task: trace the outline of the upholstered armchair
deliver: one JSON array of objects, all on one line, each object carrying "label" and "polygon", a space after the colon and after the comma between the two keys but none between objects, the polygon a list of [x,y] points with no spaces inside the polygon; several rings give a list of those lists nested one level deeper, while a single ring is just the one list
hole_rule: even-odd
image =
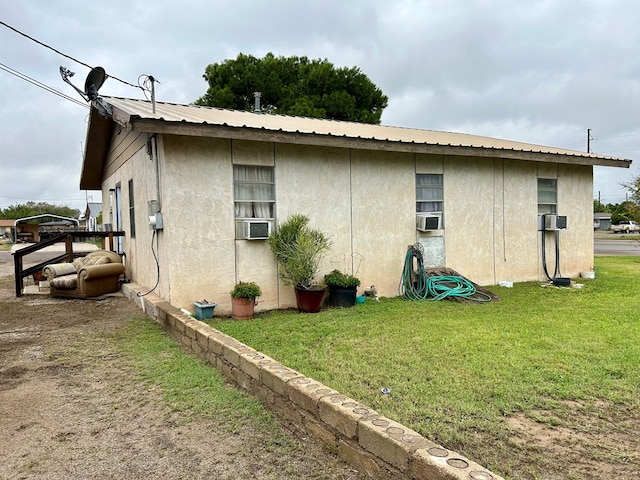
[{"label": "upholstered armchair", "polygon": [[116,253],[106,250],[96,250],[83,257],[77,258],[71,263],[50,264],[43,269],[43,273],[48,279],[51,295],[58,297],[85,298],[98,296],[108,293],[117,292],[120,288],[119,278],[125,269],[120,256]]}]

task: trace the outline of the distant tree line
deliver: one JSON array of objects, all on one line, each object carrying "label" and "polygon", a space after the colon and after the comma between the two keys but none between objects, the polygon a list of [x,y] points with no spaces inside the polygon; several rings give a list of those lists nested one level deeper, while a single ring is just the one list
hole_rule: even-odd
[{"label": "distant tree line", "polygon": [[602,212],[611,214],[611,224],[617,224],[621,221],[626,220],[634,220],[640,223],[640,206],[636,203],[632,201],[627,201],[617,204],[603,204],[596,199],[594,202],[594,213]]},{"label": "distant tree line", "polygon": [[631,195],[631,199],[635,204],[640,205],[640,175],[638,175],[629,182],[620,185],[625,188]]},{"label": "distant tree line", "polygon": [[633,220],[640,223],[640,174],[628,182],[620,185],[630,193],[630,200],[617,204],[603,204],[598,199],[594,200],[594,213],[602,212],[611,214],[611,223],[616,224],[624,220]]},{"label": "distant tree line", "polygon": [[[10,206],[4,209],[0,209],[0,219],[16,219],[34,216],[44,214],[51,214],[71,218],[78,219],[80,215],[80,211],[66,206],[59,206],[43,202],[36,202],[30,201],[24,204],[18,204]],[[43,218],[34,221],[34,223],[40,223],[49,221],[51,219]]]}]

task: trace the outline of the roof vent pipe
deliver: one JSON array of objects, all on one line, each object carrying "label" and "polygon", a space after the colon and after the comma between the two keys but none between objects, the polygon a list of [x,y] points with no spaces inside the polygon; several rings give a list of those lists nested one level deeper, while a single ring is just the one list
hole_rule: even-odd
[{"label": "roof vent pipe", "polygon": [[152,109],[152,113],[155,114],[156,112],[155,90],[155,85],[156,79],[152,76],[148,77],[151,83],[151,95]]},{"label": "roof vent pipe", "polygon": [[254,113],[261,113],[261,106],[260,104],[261,92],[254,92],[254,101],[255,99]]}]

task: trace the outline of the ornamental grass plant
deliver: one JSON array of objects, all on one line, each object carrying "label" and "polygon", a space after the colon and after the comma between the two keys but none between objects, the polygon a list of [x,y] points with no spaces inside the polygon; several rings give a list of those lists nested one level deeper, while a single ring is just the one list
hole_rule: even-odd
[{"label": "ornamental grass plant", "polygon": [[306,216],[301,214],[293,214],[282,223],[276,226],[269,237],[268,242],[278,264],[278,272],[280,277],[285,284],[301,289],[310,290],[318,286],[317,276],[321,259],[332,244],[331,240],[322,232],[309,226],[310,219]]}]

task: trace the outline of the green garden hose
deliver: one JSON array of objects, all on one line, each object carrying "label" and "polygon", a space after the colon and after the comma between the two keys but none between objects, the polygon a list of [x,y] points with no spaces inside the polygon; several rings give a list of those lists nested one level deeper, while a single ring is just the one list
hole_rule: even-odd
[{"label": "green garden hose", "polygon": [[[428,275],[424,267],[422,244],[417,244],[407,250],[400,286],[400,295],[404,298],[411,301],[425,300],[438,301],[450,297],[459,297],[481,302],[488,302],[492,300],[489,294],[478,291],[473,284],[461,276]],[[417,269],[413,270],[414,264]]]}]

